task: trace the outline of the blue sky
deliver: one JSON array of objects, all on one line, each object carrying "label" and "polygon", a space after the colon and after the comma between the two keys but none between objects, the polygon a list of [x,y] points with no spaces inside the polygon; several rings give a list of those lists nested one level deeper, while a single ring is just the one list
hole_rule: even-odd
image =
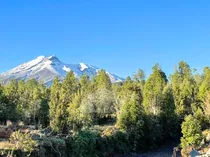
[{"label": "blue sky", "polygon": [[67,63],[74,63],[85,62],[105,69],[120,76],[125,77],[129,75],[141,68],[149,75],[152,66],[157,62],[161,65],[162,69],[168,74],[173,72],[175,64],[182,60],[187,61],[192,67],[200,70],[205,66],[210,65],[210,0],[9,0],[9,1],[0,1],[0,72],[6,71],[22,63],[43,55],[47,56],[55,54],[61,60]]}]

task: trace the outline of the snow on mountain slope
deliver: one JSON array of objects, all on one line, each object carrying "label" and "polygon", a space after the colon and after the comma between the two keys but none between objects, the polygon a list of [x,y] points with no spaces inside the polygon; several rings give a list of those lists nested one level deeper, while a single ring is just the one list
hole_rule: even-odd
[{"label": "snow on mountain slope", "polygon": [[[55,56],[46,57],[44,56],[40,56],[35,59],[29,62],[23,64],[7,72],[0,74],[0,82],[4,84],[8,82],[13,79],[21,80],[21,79],[25,80],[34,78],[39,81],[41,81],[47,85],[51,85],[54,78],[57,76],[62,80],[64,79],[67,73],[67,72],[72,71],[74,72],[75,76],[79,78],[80,77],[85,74],[86,74],[90,77],[95,76],[97,75],[100,69],[90,65],[84,64],[86,63],[74,64],[66,64],[62,62]],[[107,73],[113,83],[123,81],[124,79],[108,72]]]}]

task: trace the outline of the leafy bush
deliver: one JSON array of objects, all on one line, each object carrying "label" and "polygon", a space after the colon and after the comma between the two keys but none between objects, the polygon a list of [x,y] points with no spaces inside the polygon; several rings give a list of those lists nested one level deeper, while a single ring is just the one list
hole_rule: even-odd
[{"label": "leafy bush", "polygon": [[83,130],[78,133],[78,134],[73,137],[72,142],[72,156],[83,157],[83,156],[88,157],[92,157],[97,156],[97,148],[96,150],[97,144],[97,139],[99,139],[100,138],[99,133],[91,130]]},{"label": "leafy bush", "polygon": [[115,127],[109,127],[100,134],[98,131],[89,129],[84,130],[80,131],[77,135],[72,136],[72,138],[69,138],[67,142],[67,148],[69,153],[70,151],[71,155],[71,156],[84,157],[98,157],[98,156],[102,157],[106,157],[115,154],[122,154],[130,152],[131,149],[129,141],[127,137],[126,133],[123,132],[119,130]]},{"label": "leafy bush", "polygon": [[191,115],[187,116],[182,124],[182,131],[183,137],[181,139],[181,147],[184,148],[188,147],[189,146],[193,146],[195,147],[200,145],[202,138],[201,126],[198,120],[196,119]]},{"label": "leafy bush", "polygon": [[35,149],[38,145],[38,143],[36,141],[32,140],[31,135],[28,133],[22,133],[19,131],[15,132],[13,132],[10,137],[9,141],[4,142],[0,142],[0,147],[1,153],[2,155],[6,155],[10,157],[11,156],[19,156],[23,157],[26,156],[30,156],[31,154]]},{"label": "leafy bush", "polygon": [[30,153],[35,150],[35,149],[38,145],[36,141],[32,140],[31,135],[28,133],[22,133],[19,131],[12,133],[10,139],[9,138],[10,143],[14,144],[14,145],[16,149],[17,150],[21,150],[23,152],[28,152]]},{"label": "leafy bush", "polygon": [[[53,137],[49,137],[47,138],[45,137],[41,139],[39,146],[40,146],[39,153],[39,154],[43,154],[41,155],[43,156],[52,157],[56,156],[60,156],[65,157],[66,155],[66,144],[65,140],[64,140],[60,138]],[[42,156],[40,155],[38,155],[40,156]]]},{"label": "leafy bush", "polygon": [[126,133],[121,131],[114,127],[108,127],[107,129],[102,132],[102,136],[104,140],[103,146],[104,146],[106,151],[105,153],[106,155],[111,154],[118,153],[122,154],[127,153],[132,150],[131,149],[130,144],[127,136]]}]

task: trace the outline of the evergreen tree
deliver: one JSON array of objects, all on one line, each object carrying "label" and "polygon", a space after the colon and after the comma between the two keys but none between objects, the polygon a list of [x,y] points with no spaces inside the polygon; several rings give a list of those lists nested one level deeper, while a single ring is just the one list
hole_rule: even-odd
[{"label": "evergreen tree", "polygon": [[74,94],[77,92],[79,85],[78,81],[75,76],[73,72],[71,70],[67,75],[63,82],[62,83],[60,92],[59,97],[59,103],[57,107],[57,110],[55,115],[56,123],[55,125],[57,126],[58,132],[65,132],[67,131],[67,127],[68,115],[67,109],[70,103],[72,103]]},{"label": "evergreen tree", "polygon": [[38,116],[39,125],[40,125],[44,128],[49,126],[50,122],[49,108],[50,94],[50,88],[46,88],[46,87],[41,81],[38,85],[38,86],[40,93],[40,97],[41,101],[40,106],[38,113],[37,117]]},{"label": "evergreen tree", "polygon": [[208,92],[209,94],[210,88],[210,69],[209,67],[205,67],[204,70],[203,80],[199,89],[199,97],[201,101],[204,101],[207,96]]},{"label": "evergreen tree", "polygon": [[0,121],[2,122],[6,122],[6,120],[11,119],[9,120],[13,120],[17,118],[16,116],[15,118],[14,106],[9,104],[8,105],[8,101],[4,94],[4,86],[3,88],[0,84]]},{"label": "evergreen tree", "polygon": [[111,84],[112,86],[111,81],[108,75],[109,74],[106,74],[105,70],[101,70],[101,72],[100,70],[96,78],[97,84],[99,89],[106,88],[107,89],[111,89]]},{"label": "evergreen tree", "polygon": [[133,151],[137,151],[141,145],[141,139],[143,135],[144,127],[143,110],[140,104],[138,104],[138,102],[131,100],[123,104],[121,108],[120,113],[118,117],[118,122],[117,122],[120,128],[125,131],[128,135],[128,137],[133,148]]},{"label": "evergreen tree", "polygon": [[143,70],[141,69],[139,69],[138,72],[133,75],[133,80],[142,84],[143,86],[145,82],[145,75]]},{"label": "evergreen tree", "polygon": [[8,100],[8,103],[14,105],[14,108],[16,108],[15,106],[17,105],[19,100],[18,91],[18,81],[14,79],[15,80],[11,80],[9,84],[7,84],[4,88],[4,93]]},{"label": "evergreen tree", "polygon": [[182,61],[179,64],[178,68],[175,69],[175,73],[172,75],[171,76],[171,80],[174,97],[176,107],[176,111],[178,115],[182,118],[186,115],[191,113],[191,104],[195,102],[197,97],[196,83],[191,71],[190,67],[186,62]]},{"label": "evergreen tree", "polygon": [[144,100],[143,104],[147,113],[151,113],[155,115],[156,115],[160,114],[163,98],[163,93],[162,93],[165,86],[167,82],[167,79],[165,73],[163,72],[158,64],[156,64],[153,68],[153,72],[147,80],[145,84],[144,91]]},{"label": "evergreen tree", "polygon": [[120,105],[119,107],[127,101],[130,101],[131,99],[135,99],[135,101],[137,101],[140,105],[142,102],[143,98],[142,94],[143,95],[142,89],[140,84],[136,83],[137,82],[132,81],[130,77],[128,77],[125,81],[118,94],[118,100],[119,98]]},{"label": "evergreen tree", "polygon": [[6,107],[7,119],[13,120],[17,120],[18,119],[17,108],[17,104],[19,103],[18,88],[18,81],[14,79],[15,80],[11,80],[9,84],[6,85],[3,89],[3,94],[5,97],[4,96],[4,101],[3,105],[7,105],[4,107]]},{"label": "evergreen tree", "polygon": [[175,116],[175,109],[176,109],[173,95],[173,91],[171,86],[172,85],[168,84],[164,87],[163,94],[163,100],[161,108],[161,114],[167,117],[174,116]]},{"label": "evergreen tree", "polygon": [[191,146],[196,147],[200,145],[202,137],[201,127],[199,122],[196,118],[191,115],[187,116],[182,124],[182,131],[183,137],[181,139],[181,144],[182,148],[187,148],[185,147]]},{"label": "evergreen tree", "polygon": [[205,115],[208,117],[210,117],[210,93],[207,93],[206,97],[204,101],[204,107],[203,105]]},{"label": "evergreen tree", "polygon": [[181,130],[180,127],[179,120],[175,112],[175,105],[172,88],[170,84],[167,84],[164,89],[163,92],[163,102],[162,102],[160,118],[160,123],[162,127],[162,135],[163,137],[162,142],[169,142],[173,140],[175,140],[180,137]]},{"label": "evergreen tree", "polygon": [[60,120],[56,119],[57,106],[59,105],[61,84],[60,85],[59,79],[60,78],[56,77],[53,82],[51,89],[50,96],[49,108],[50,120],[50,126],[56,133],[59,129],[59,126],[55,125],[60,122],[55,122]]},{"label": "evergreen tree", "polygon": [[78,91],[75,95],[73,99],[72,103],[69,104],[68,111],[68,124],[69,128],[73,130],[74,131],[78,131],[82,128],[84,124],[82,123],[83,119],[81,119],[82,117],[80,110],[80,106],[82,102],[82,96],[80,91]]},{"label": "evergreen tree", "polygon": [[77,92],[79,86],[77,85],[79,85],[78,81],[75,76],[73,72],[71,71],[69,72],[68,72],[66,77],[63,81],[61,86],[60,95],[60,103],[67,107],[66,105],[72,102],[72,98],[73,94]]},{"label": "evergreen tree", "polygon": [[79,84],[80,82],[80,88],[82,89],[79,89],[83,92],[88,92],[88,91],[90,87],[90,81],[88,75],[85,75],[81,76],[80,80]]},{"label": "evergreen tree", "polygon": [[28,98],[26,96],[26,88],[25,81],[22,80],[18,82],[18,93],[17,91],[19,99],[17,109],[18,114],[20,115],[22,120],[23,120],[27,119],[25,117],[25,109],[27,108],[26,104],[27,106]]}]

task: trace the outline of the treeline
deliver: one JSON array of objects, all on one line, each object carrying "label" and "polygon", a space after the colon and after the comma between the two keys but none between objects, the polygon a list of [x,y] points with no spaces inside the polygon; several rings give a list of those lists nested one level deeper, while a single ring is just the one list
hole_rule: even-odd
[{"label": "treeline", "polygon": [[[114,150],[119,152],[128,151],[133,151],[150,150],[160,145],[181,139],[181,146],[184,148],[191,146],[195,147],[199,145],[202,139],[201,131],[207,129],[210,125],[210,67],[205,67],[202,74],[197,73],[196,71],[191,69],[187,63],[182,61],[177,66],[174,73],[168,78],[157,63],[153,68],[151,75],[146,79],[143,71],[139,70],[132,78],[128,77],[124,82],[112,84],[109,77],[104,70],[101,70],[97,76],[90,79],[86,75],[81,77],[79,80],[74,76],[73,72],[69,72],[63,82],[60,82],[59,78],[55,79],[51,87],[48,88],[32,79],[25,82],[13,80],[9,84],[0,87],[0,120],[5,121],[9,119],[15,121],[21,120],[26,124],[33,124],[39,127],[50,127],[55,134],[67,134],[74,135],[74,140],[81,140],[84,135],[90,137],[90,131],[94,129],[96,125],[102,126],[109,125],[114,127],[114,131],[109,128],[104,129],[99,136],[104,137],[110,137],[115,138],[113,146],[123,146]],[[84,146],[78,141],[72,147],[76,153]],[[93,137],[97,137],[95,133],[92,133]],[[95,143],[92,138],[92,144]],[[74,154],[77,156],[82,154]]]}]

